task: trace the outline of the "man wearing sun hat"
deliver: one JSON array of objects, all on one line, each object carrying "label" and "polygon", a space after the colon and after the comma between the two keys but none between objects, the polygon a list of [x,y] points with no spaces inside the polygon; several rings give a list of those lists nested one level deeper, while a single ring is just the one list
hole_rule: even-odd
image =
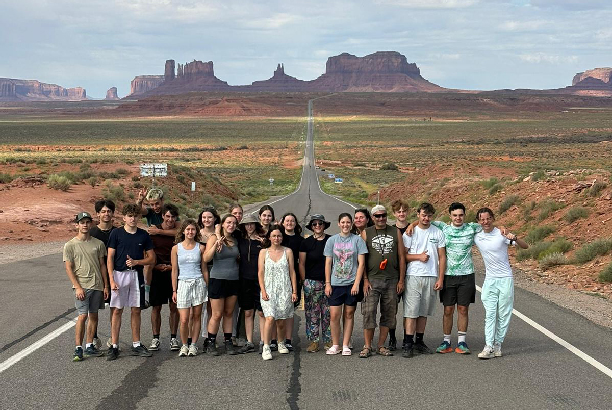
[{"label": "man wearing sun hat", "polygon": [[[63,258],[67,274],[72,284],[75,294],[75,307],[79,315],[77,321],[75,329],[75,341],[76,347],[72,361],[81,361],[84,356],[100,356],[101,352],[93,345],[93,339],[98,320],[98,310],[104,307],[104,301],[109,295],[109,286],[106,271],[105,257],[107,252],[103,242],[90,236],[90,231],[92,224],[92,216],[86,212],[81,212],[75,216],[74,221],[78,234],[64,245]],[[83,350],[82,343],[86,332],[86,348]],[[87,321],[87,330],[85,326]]]}]

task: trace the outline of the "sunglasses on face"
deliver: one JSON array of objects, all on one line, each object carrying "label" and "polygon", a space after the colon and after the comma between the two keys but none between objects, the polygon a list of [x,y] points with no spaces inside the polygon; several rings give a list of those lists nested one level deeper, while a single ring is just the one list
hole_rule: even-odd
[{"label": "sunglasses on face", "polygon": [[312,222],[311,225],[314,226],[324,226],[324,223],[323,222],[315,221],[316,222]]},{"label": "sunglasses on face", "polygon": [[379,218],[385,218],[387,217],[387,213],[382,213],[384,214],[374,214],[373,217],[378,219]]}]

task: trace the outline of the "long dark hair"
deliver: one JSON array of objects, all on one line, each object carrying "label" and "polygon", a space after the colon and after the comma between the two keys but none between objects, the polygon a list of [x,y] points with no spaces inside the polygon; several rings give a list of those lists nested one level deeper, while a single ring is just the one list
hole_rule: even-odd
[{"label": "long dark hair", "polygon": [[204,228],[204,226],[202,222],[201,223],[203,213],[208,212],[209,212],[213,215],[214,219],[214,225],[215,225],[219,224],[221,219],[214,207],[205,207],[199,214],[197,220],[197,227],[200,229]]},{"label": "long dark hair", "polygon": [[[372,218],[369,211],[365,208],[358,208],[360,209],[355,209],[354,213],[355,215],[358,213],[363,213],[366,217],[367,220],[366,227],[369,227],[374,225]],[[353,225],[351,229],[351,233],[355,234],[359,234],[358,228]]]},{"label": "long dark hair", "polygon": [[174,243],[177,244],[185,240],[184,230],[190,225],[193,225],[196,229],[196,234],[194,239],[198,244],[201,240],[200,231],[199,232],[198,226],[195,220],[193,219],[185,219],[187,220],[183,221],[179,229],[176,234]]},{"label": "long dark hair", "polygon": [[[258,214],[261,218],[262,213],[267,210],[271,211],[272,217],[273,222],[275,219],[274,209],[269,205],[264,205],[259,209]],[[296,220],[297,222],[297,219]]]},{"label": "long dark hair", "polygon": [[249,239],[248,234],[246,229],[246,225],[249,223],[253,223],[255,226],[255,233],[259,236],[264,238],[265,234],[262,228],[260,223],[249,222],[247,223],[239,223],[238,228],[241,233],[243,238],[245,239]]},{"label": "long dark hair", "polygon": [[265,239],[262,245],[262,248],[267,248],[271,246],[271,242],[270,237],[271,233],[275,230],[279,230],[283,236],[285,234],[284,233],[281,226],[277,224],[272,224],[269,229],[267,233],[265,235]]},{"label": "long dark hair", "polygon": [[294,230],[296,235],[301,236],[302,234],[302,228],[298,222],[298,220],[295,214],[291,212],[286,212],[282,217],[280,221],[281,231],[285,236],[285,232],[284,221],[287,216],[291,216],[295,219],[296,225]]}]

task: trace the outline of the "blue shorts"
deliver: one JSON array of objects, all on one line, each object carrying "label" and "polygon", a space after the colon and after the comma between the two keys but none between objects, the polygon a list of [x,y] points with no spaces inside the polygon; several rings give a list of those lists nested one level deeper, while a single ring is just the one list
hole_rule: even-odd
[{"label": "blue shorts", "polygon": [[358,301],[358,295],[351,295],[351,290],[354,285],[347,285],[343,286],[332,286],[332,293],[328,300],[330,306],[340,306],[344,305],[351,306],[356,306]]}]

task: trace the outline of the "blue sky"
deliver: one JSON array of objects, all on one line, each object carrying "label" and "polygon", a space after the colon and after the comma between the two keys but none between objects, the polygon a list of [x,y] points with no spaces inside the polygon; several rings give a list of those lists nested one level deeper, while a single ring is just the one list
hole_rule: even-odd
[{"label": "blue sky", "polygon": [[35,79],[68,87],[83,86],[91,97],[103,97],[108,88],[116,85],[120,96],[127,95],[132,77],[143,74],[162,74],[165,60],[171,58],[179,62],[213,60],[216,76],[232,85],[246,84],[269,78],[278,63],[284,63],[286,73],[304,80],[314,79],[324,72],[327,57],[346,52],[360,56],[383,50],[398,51],[420,67],[423,77],[444,87],[485,90],[507,88],[559,88],[570,84],[574,74],[591,68],[612,66],[612,2],[604,0],[376,0],[372,1],[288,0],[255,1],[237,0],[21,0],[2,2],[0,8],[0,77]]}]

